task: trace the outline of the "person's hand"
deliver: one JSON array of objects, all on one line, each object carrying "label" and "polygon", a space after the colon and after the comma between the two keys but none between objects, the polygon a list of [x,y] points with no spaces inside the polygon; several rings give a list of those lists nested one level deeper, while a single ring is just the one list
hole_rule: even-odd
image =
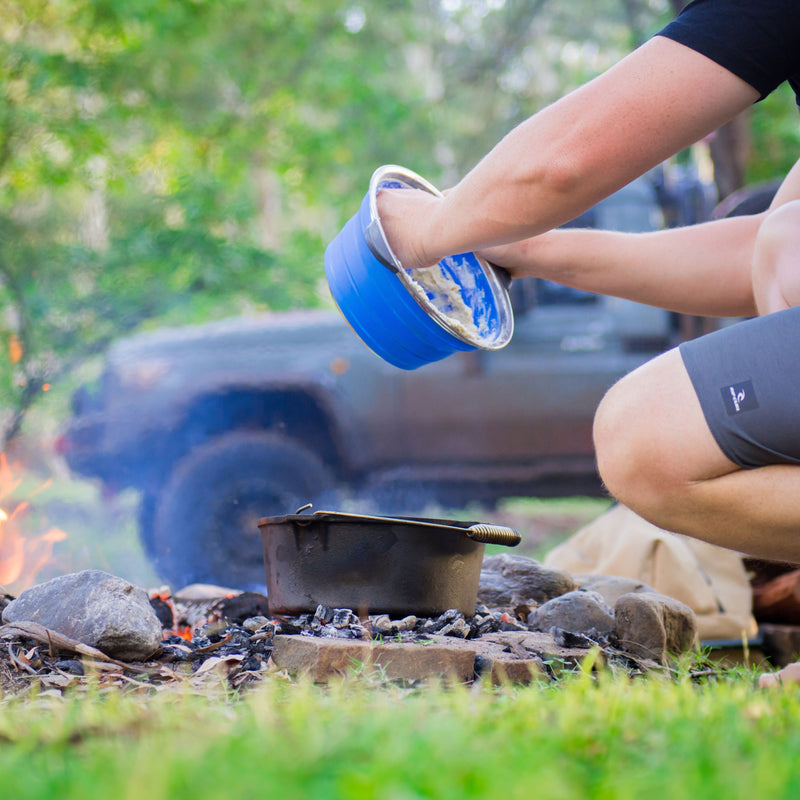
[{"label": "person's hand", "polygon": [[432,266],[449,253],[437,253],[432,249],[435,245],[431,231],[436,229],[429,223],[442,200],[424,190],[405,189],[382,189],[377,196],[378,215],[385,235],[391,249],[404,268],[412,269]]}]

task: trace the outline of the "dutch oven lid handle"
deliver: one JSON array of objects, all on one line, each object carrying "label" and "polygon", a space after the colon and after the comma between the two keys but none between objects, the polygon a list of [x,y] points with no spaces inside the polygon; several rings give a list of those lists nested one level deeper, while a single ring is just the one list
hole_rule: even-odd
[{"label": "dutch oven lid handle", "polygon": [[[518,545],[521,541],[521,536],[515,529],[504,526],[478,523],[463,527],[434,522],[413,519],[375,516],[319,510],[307,515],[302,518],[310,522],[314,519],[339,520],[346,521],[353,520],[378,523],[396,523],[420,526],[465,534],[475,541],[488,544],[496,544],[512,547]],[[311,503],[299,509],[298,513],[311,507]]]}]

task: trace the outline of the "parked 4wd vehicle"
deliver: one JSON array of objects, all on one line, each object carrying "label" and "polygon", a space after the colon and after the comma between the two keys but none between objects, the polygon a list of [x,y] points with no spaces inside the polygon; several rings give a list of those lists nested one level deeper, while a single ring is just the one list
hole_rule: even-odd
[{"label": "parked 4wd vehicle", "polygon": [[[258,518],[295,512],[302,504],[334,505],[341,490],[373,496],[377,513],[396,513],[435,498],[445,502],[490,501],[512,494],[549,495],[599,491],[591,434],[593,413],[604,392],[615,380],[680,339],[680,321],[675,314],[627,301],[580,292],[541,280],[525,279],[512,283],[516,333],[502,351],[461,353],[409,373],[390,366],[366,348],[335,310],[276,313],[134,336],[112,346],[99,386],[81,389],[74,398],[74,416],[61,446],[73,471],[99,479],[109,488],[136,487],[141,493],[140,526],[142,543],[165,580],[175,583],[201,581],[241,587],[263,586],[264,577]],[[616,229],[647,231],[664,223],[653,183],[641,179],[600,204],[574,223]]]}]

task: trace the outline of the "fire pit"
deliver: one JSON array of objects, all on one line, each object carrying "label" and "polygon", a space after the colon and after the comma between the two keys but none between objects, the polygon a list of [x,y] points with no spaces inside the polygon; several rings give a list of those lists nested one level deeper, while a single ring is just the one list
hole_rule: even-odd
[{"label": "fire pit", "polygon": [[263,518],[259,521],[264,552],[270,613],[295,614],[314,611],[319,605],[357,610],[359,614],[415,614],[435,616],[449,609],[457,609],[467,616],[474,613],[485,544],[491,543],[514,546],[520,542],[521,536],[513,529],[479,523],[420,518],[397,518],[318,511],[313,513]]}]

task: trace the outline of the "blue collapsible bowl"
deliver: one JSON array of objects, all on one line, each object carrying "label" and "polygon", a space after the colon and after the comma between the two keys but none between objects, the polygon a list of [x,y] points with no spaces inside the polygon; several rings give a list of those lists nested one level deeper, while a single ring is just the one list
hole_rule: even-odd
[{"label": "blue collapsible bowl", "polygon": [[410,370],[439,360],[458,351],[499,349],[507,344],[513,332],[513,317],[506,285],[497,270],[473,253],[460,254],[438,262],[442,275],[458,288],[461,302],[469,308],[474,325],[466,327],[453,318],[449,298],[431,290],[424,290],[412,277],[414,271],[404,269],[389,247],[377,213],[377,193],[384,188],[414,188],[442,196],[431,184],[406,168],[389,165],[376,169],[358,213],[350,219],[326,249],[324,259],[326,275],[332,295],[342,314],[359,337],[377,354],[393,365]]}]

